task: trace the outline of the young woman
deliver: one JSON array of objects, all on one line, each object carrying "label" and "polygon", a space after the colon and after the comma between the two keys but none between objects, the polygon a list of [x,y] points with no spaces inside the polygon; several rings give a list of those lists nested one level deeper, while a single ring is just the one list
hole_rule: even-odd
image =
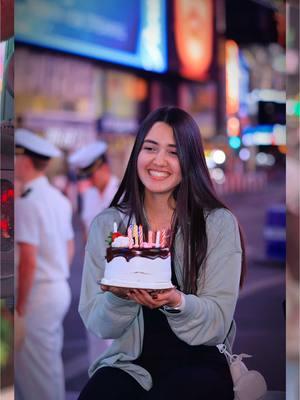
[{"label": "young woman", "polygon": [[[216,345],[225,342],[230,347],[235,331],[233,317],[239,290],[244,276],[244,248],[237,221],[232,214],[216,196],[206,164],[199,129],[194,120],[184,111],[175,107],[163,107],[149,114],[140,127],[123,180],[109,208],[95,218],[90,229],[86,252],[79,311],[87,329],[104,338],[114,339],[112,346],[94,362],[89,371],[91,377],[80,396],[79,400],[114,399],[176,399],[188,395],[189,399],[218,400],[233,399],[232,381],[225,355],[219,353]],[[119,231],[125,233],[127,228],[133,221],[149,230],[171,229],[172,282],[176,287],[160,292],[104,286],[99,289],[96,282],[103,277],[106,249],[105,241],[112,229],[113,223],[117,222]]]}]

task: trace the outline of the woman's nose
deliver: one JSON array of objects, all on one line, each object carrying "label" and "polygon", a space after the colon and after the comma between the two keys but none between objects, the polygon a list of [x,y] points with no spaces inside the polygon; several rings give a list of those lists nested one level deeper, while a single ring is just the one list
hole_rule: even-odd
[{"label": "woman's nose", "polygon": [[154,160],[153,160],[156,165],[165,165],[167,162],[166,156],[164,151],[162,150],[161,150],[157,152],[155,156]]}]

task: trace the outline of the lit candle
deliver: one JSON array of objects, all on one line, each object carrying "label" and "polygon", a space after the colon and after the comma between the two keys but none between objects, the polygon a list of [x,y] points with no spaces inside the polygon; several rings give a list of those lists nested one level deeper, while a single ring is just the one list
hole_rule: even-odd
[{"label": "lit candle", "polygon": [[135,242],[134,247],[139,247],[138,238],[138,226],[135,224],[134,223],[133,230],[133,234],[134,240]]},{"label": "lit candle", "polygon": [[161,242],[160,240],[161,248],[167,247],[166,246],[166,231],[167,230],[163,229],[161,235]]},{"label": "lit candle", "polygon": [[153,233],[150,229],[148,232],[148,242],[151,246],[153,242]]},{"label": "lit candle", "polygon": [[113,227],[113,232],[117,232],[117,224],[118,223],[114,222]]},{"label": "lit candle", "polygon": [[132,226],[131,224],[128,228],[127,232],[129,240],[129,248],[131,249],[133,246],[133,239],[132,230]]},{"label": "lit candle", "polygon": [[140,224],[139,229],[139,244],[142,249],[143,246],[143,228]]},{"label": "lit candle", "polygon": [[156,238],[155,247],[158,248],[160,247],[160,231],[157,231],[156,236]]}]

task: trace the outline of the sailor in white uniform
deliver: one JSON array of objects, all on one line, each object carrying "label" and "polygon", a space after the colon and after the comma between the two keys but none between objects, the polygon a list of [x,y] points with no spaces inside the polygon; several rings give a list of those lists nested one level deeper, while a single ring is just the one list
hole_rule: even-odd
[{"label": "sailor in white uniform", "polygon": [[[95,216],[109,206],[119,186],[119,179],[111,173],[106,154],[107,148],[107,144],[102,141],[97,141],[86,146],[76,151],[70,155],[68,159],[70,166],[76,169],[79,176],[89,177],[92,186],[83,193],[82,202],[82,211],[81,215],[85,228],[85,236],[86,238],[91,223]],[[110,345],[111,341],[98,338],[92,333],[88,331],[89,358],[91,363]]]},{"label": "sailor in white uniform", "polygon": [[82,203],[82,211],[81,215],[87,233],[94,217],[108,207],[118,188],[119,184],[118,178],[112,174],[106,157],[107,144],[102,141],[97,141],[86,146],[76,151],[70,155],[68,160],[70,165],[77,170],[77,173],[81,176],[89,178],[92,186],[83,193]]},{"label": "sailor in white uniform", "polygon": [[69,268],[74,251],[72,221],[72,209],[69,200],[50,184],[44,173],[50,158],[60,156],[60,151],[46,140],[24,129],[18,129],[15,136],[16,150],[15,176],[23,186],[23,194],[15,201],[15,238],[18,252],[17,279],[17,313],[25,319],[25,338],[21,348],[15,353],[15,400],[65,400],[64,374],[62,359],[63,333],[63,320],[69,308],[71,297],[68,281],[69,275]]}]

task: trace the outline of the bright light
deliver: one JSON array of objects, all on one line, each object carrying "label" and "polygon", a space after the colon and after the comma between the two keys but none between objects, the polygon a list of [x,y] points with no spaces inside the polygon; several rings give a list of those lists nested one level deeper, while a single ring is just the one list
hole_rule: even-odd
[{"label": "bright light", "polygon": [[275,158],[273,155],[262,152],[258,152],[256,156],[256,160],[257,164],[262,166],[264,165],[269,166],[273,166],[275,163]]},{"label": "bright light", "polygon": [[249,160],[250,156],[250,151],[248,149],[244,148],[239,151],[239,156],[242,161],[246,161]]},{"label": "bright light", "polygon": [[272,135],[264,132],[258,132],[252,136],[254,136],[254,144],[259,145],[271,145],[272,143]]},{"label": "bright light", "polygon": [[291,116],[295,114],[294,113],[295,101],[291,99],[288,99],[286,103],[286,111],[287,115]]},{"label": "bright light", "polygon": [[215,168],[210,172],[212,179],[213,179],[219,184],[221,184],[225,182],[225,175],[222,169],[220,168]]},{"label": "bright light", "polygon": [[215,150],[214,152],[213,150],[212,157],[213,159],[216,164],[223,164],[225,162],[226,158],[226,153],[225,155],[224,151],[220,150]]},{"label": "bright light", "polygon": [[211,157],[210,155],[209,157],[205,157],[206,161],[207,167],[210,169],[214,168],[216,165],[216,164]]},{"label": "bright light", "polygon": [[273,131],[274,141],[276,145],[282,145],[286,144],[286,129],[285,125],[275,124],[274,127]]},{"label": "bright light", "polygon": [[226,61],[226,111],[228,115],[237,113],[239,109],[239,49],[237,44],[232,40],[227,40],[225,49],[226,55],[225,53]]},{"label": "bright light", "polygon": [[300,117],[300,103],[298,100],[296,103],[295,101],[294,114],[295,116]]},{"label": "bright light", "polygon": [[230,136],[238,136],[240,132],[240,122],[238,118],[236,117],[229,117],[227,121],[227,134]]},{"label": "bright light", "polygon": [[241,141],[239,137],[230,137],[229,140],[229,146],[235,149],[238,149],[241,145]]},{"label": "bright light", "polygon": [[253,135],[251,134],[244,134],[242,137],[242,141],[244,146],[252,146],[254,144]]},{"label": "bright light", "polygon": [[267,154],[263,152],[258,152],[256,156],[256,160],[257,164],[262,165],[266,165],[267,163],[267,158],[268,160]]},{"label": "bright light", "polygon": [[250,93],[248,98],[250,102],[264,101],[268,102],[285,103],[286,101],[286,92],[272,89],[255,89]]}]

